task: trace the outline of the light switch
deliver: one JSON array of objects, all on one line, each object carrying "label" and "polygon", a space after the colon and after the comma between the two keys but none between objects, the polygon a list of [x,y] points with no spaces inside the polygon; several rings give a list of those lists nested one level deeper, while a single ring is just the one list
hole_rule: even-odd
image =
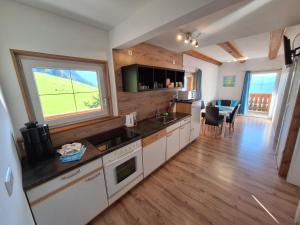
[{"label": "light switch", "polygon": [[13,173],[10,167],[8,167],[6,174],[5,182],[4,182],[8,195],[11,196],[13,191],[13,184],[14,180]]}]

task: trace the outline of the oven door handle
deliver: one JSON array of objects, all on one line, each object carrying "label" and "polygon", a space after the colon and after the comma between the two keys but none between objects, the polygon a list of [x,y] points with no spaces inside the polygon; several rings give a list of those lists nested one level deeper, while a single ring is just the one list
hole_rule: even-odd
[{"label": "oven door handle", "polygon": [[128,157],[129,156],[130,156],[139,151],[142,151],[142,147],[139,147],[137,148],[128,154],[123,155],[122,157],[108,163],[103,166],[108,167],[109,167],[117,162],[118,162]]}]

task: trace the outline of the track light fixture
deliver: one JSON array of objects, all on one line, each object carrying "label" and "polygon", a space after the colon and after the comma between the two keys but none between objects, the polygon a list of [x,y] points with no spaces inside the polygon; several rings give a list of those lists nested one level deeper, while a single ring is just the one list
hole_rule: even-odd
[{"label": "track light fixture", "polygon": [[190,44],[196,48],[198,48],[199,47],[198,36],[199,35],[195,36],[191,33],[190,32],[186,33],[178,33],[176,37],[177,41],[181,42],[183,40],[184,43],[186,44]]}]

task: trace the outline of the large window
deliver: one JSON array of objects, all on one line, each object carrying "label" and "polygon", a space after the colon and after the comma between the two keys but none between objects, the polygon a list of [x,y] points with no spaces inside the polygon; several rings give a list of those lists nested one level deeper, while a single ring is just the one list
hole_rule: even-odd
[{"label": "large window", "polygon": [[253,73],[251,76],[251,80],[249,93],[259,93],[272,94],[272,93],[274,89],[277,77],[277,72],[262,72],[260,73]]},{"label": "large window", "polygon": [[107,87],[107,78],[105,75],[105,64],[84,62],[76,62],[64,60],[53,59],[25,56],[21,56],[20,59],[25,79],[26,87],[30,97],[30,102],[36,119],[40,122],[44,122],[53,125],[59,125],[91,119],[97,117],[101,117],[108,116],[110,111],[109,109]]}]

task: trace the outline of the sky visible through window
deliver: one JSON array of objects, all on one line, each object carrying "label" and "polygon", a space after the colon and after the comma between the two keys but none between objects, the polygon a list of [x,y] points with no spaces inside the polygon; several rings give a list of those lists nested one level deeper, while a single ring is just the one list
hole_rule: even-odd
[{"label": "sky visible through window", "polygon": [[250,88],[249,93],[266,93],[271,94],[273,91],[275,86],[276,78],[277,73],[261,73],[259,74],[253,74],[251,77]]}]

